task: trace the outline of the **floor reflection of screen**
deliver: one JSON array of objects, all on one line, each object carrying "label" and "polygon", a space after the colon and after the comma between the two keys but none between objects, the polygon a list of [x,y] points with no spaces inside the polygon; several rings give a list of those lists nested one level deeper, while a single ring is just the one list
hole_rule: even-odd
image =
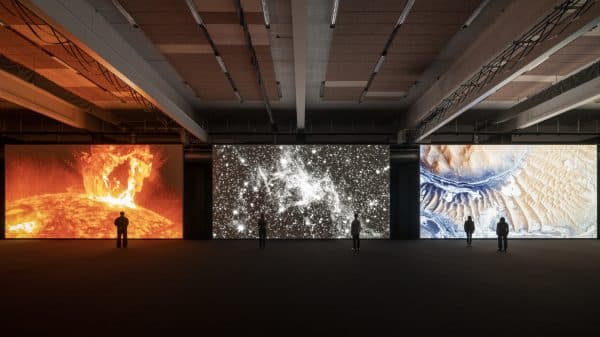
[{"label": "floor reflection of screen", "polygon": [[473,216],[476,228],[473,237],[496,237],[495,229],[500,217],[505,217],[510,226],[510,237],[535,238],[595,238],[597,234],[597,145],[422,145],[420,149],[421,238],[454,238],[465,237],[463,226],[467,216]]},{"label": "floor reflection of screen", "polygon": [[217,238],[249,238],[257,236],[257,224],[261,211],[266,214],[267,231],[270,238],[348,238],[354,211],[359,211],[363,229],[361,236],[371,238],[389,238],[389,147],[369,145],[302,145],[298,146],[250,145],[225,145],[213,147],[213,235]]},{"label": "floor reflection of screen", "polygon": [[122,210],[130,222],[128,233],[130,238],[182,238],[182,178],[183,166],[182,147],[178,145],[10,145],[5,147],[6,195],[5,234],[7,238],[111,238],[116,236],[114,220]]}]

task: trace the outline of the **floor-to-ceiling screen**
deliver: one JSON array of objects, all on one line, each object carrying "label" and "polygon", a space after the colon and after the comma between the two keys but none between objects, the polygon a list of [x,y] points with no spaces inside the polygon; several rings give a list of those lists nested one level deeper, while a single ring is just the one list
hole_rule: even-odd
[{"label": "floor-to-ceiling screen", "polygon": [[182,147],[178,145],[10,145],[5,147],[6,196],[5,234],[7,238],[108,238],[117,236],[113,220],[123,211],[130,222],[128,233],[130,238],[182,238],[182,178],[183,168]]},{"label": "floor-to-ceiling screen", "polygon": [[389,147],[376,145],[222,145],[213,147],[213,236],[217,238],[251,238],[257,236],[257,223],[261,213],[265,213],[269,238],[345,238],[350,236],[350,226],[354,213],[358,211],[363,230],[361,236],[369,238],[389,238]]},{"label": "floor-to-ceiling screen", "polygon": [[472,216],[476,227],[474,237],[494,237],[496,225],[501,216],[510,224],[510,237],[535,238],[593,238],[597,236],[597,145],[422,145],[420,151],[421,238],[464,238],[464,222],[468,216]]}]

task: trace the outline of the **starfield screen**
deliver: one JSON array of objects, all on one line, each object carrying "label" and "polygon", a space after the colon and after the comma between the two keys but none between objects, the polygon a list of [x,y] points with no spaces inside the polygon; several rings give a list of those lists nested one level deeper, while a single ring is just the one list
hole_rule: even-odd
[{"label": "starfield screen", "polygon": [[467,216],[472,216],[476,228],[473,237],[496,237],[496,225],[501,217],[505,217],[510,229],[509,237],[534,238],[596,238],[597,232],[597,145],[423,145],[420,149],[421,238],[465,238],[464,225]]},{"label": "starfield screen", "polygon": [[281,145],[224,145],[213,147],[213,236],[217,238],[250,238],[258,236],[257,223],[261,213],[265,213],[268,238],[350,238],[350,227],[354,212],[358,212],[363,229],[360,236],[368,238],[389,238],[389,146],[359,145]]},{"label": "starfield screen", "polygon": [[6,192],[5,237],[10,238],[111,238],[116,236],[114,221],[122,210],[129,221],[128,234],[129,238],[182,238],[182,177],[183,167],[182,148],[178,145],[10,145],[5,148]]}]

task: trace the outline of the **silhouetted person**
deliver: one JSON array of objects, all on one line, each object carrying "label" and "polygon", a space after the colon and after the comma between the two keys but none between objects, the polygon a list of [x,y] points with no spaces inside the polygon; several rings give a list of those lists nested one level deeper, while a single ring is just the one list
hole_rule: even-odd
[{"label": "silhouetted person", "polygon": [[354,219],[352,223],[351,224],[351,233],[353,241],[353,250],[355,254],[359,253],[360,249],[360,238],[361,224],[359,220],[358,219],[358,213],[354,213]]},{"label": "silhouetted person", "polygon": [[265,214],[261,212],[260,218],[258,222],[259,243],[259,249],[264,249],[266,244],[267,229],[266,226]]},{"label": "silhouetted person", "polygon": [[509,226],[504,217],[501,217],[499,223],[497,224],[496,233],[498,237],[498,251],[502,251],[506,252],[507,246],[507,238],[509,231]]},{"label": "silhouetted person", "polygon": [[468,217],[464,224],[464,230],[466,234],[467,238],[467,245],[470,247],[472,243],[472,235],[475,229],[475,225],[473,221],[471,216],[468,216]]},{"label": "silhouetted person", "polygon": [[119,217],[115,219],[114,224],[117,228],[117,248],[121,248],[121,240],[123,244],[123,248],[127,248],[128,241],[127,236],[127,228],[129,224],[129,220],[125,216],[125,214],[122,210]]}]

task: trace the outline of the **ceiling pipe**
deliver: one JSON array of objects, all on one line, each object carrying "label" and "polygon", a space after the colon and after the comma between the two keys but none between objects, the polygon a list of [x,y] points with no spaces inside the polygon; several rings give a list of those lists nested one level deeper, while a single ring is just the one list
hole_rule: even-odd
[{"label": "ceiling pipe", "polygon": [[367,95],[367,93],[375,77],[380,70],[384,62],[387,55],[388,50],[396,35],[402,25],[405,21],[415,3],[415,0],[409,0],[405,5],[397,21],[394,26],[394,28],[387,40],[383,50],[378,59],[360,96],[358,102],[362,103]]},{"label": "ceiling pipe", "polygon": [[271,106],[264,83],[255,49],[253,45],[252,40],[245,17],[243,8],[240,0],[235,0],[236,6],[241,25],[243,29],[247,46],[250,52],[252,65],[255,72],[258,84],[262,99],[265,105],[272,131],[277,132],[277,126],[274,119]]},{"label": "ceiling pipe", "polygon": [[245,101],[238,89],[223,59],[206,26],[206,25],[199,12],[194,1],[195,0],[186,0],[186,4],[196,23],[207,40],[210,45],[216,60],[220,68],[226,77],[233,91],[235,96],[241,104]]}]

